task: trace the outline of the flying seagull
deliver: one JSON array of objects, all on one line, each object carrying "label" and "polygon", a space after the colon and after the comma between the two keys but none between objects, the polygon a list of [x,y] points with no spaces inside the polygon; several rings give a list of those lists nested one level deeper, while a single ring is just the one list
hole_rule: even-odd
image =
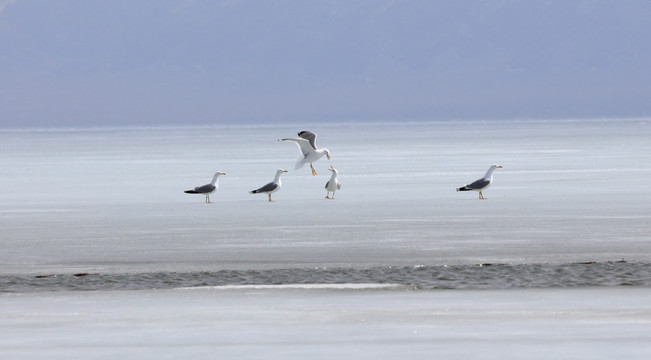
[{"label": "flying seagull", "polygon": [[206,197],[205,203],[211,203],[209,196],[212,193],[218,188],[218,176],[227,174],[223,172],[216,172],[213,177],[211,183],[204,185],[196,187],[192,190],[187,190],[183,192],[190,194],[204,194]]},{"label": "flying seagull", "polygon": [[[327,192],[326,199],[334,199],[335,197],[335,191],[341,189],[341,184],[338,180],[337,178],[338,174],[337,170],[331,166],[328,170],[332,172],[332,173],[331,177],[327,183],[326,182],[325,188]],[[332,198],[328,197],[330,192],[332,192],[333,193]]]},{"label": "flying seagull", "polygon": [[485,175],[481,178],[475,181],[470,184],[468,184],[456,189],[458,191],[479,191],[479,199],[484,199],[482,192],[484,190],[492,183],[494,170],[498,168],[502,168],[501,165],[492,164],[489,168]]},{"label": "flying seagull", "polygon": [[298,169],[302,167],[307,163],[309,163],[313,175],[317,174],[312,164],[314,162],[318,160],[325,155],[330,160],[330,155],[329,150],[325,148],[319,149],[316,146],[316,139],[317,135],[315,133],[308,131],[302,131],[298,133],[299,138],[289,138],[279,139],[282,141],[291,141],[297,144],[301,155],[296,164],[295,169]]},{"label": "flying seagull", "polygon": [[277,169],[275,177],[273,181],[263,186],[258,189],[250,191],[249,193],[252,194],[264,193],[268,194],[269,202],[272,202],[271,194],[277,191],[281,188],[281,181],[280,176],[288,171],[283,169]]}]

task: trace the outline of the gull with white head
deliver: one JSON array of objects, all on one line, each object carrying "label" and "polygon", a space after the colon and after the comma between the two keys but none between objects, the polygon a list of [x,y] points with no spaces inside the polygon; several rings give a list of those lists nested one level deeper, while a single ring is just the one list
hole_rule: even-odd
[{"label": "gull with white head", "polygon": [[269,202],[273,201],[271,198],[271,194],[277,191],[281,188],[282,184],[280,179],[282,174],[288,171],[283,169],[277,169],[275,177],[273,181],[263,186],[258,189],[250,191],[249,193],[252,194],[264,193],[268,194],[268,198]]},{"label": "gull with white head", "polygon": [[216,172],[213,177],[212,181],[208,184],[196,187],[193,189],[184,191],[185,193],[192,194],[202,194],[206,196],[205,203],[211,203],[209,196],[211,194],[218,188],[218,176],[227,174],[223,172]]},{"label": "gull with white head", "polygon": [[328,149],[324,148],[319,149],[316,145],[316,139],[317,135],[315,133],[308,131],[302,131],[298,133],[299,138],[289,138],[279,139],[279,141],[292,141],[298,145],[300,153],[300,157],[296,164],[295,169],[298,169],[302,167],[307,163],[309,163],[313,175],[317,174],[312,164],[314,162],[318,160],[325,155],[329,160],[331,157]]},{"label": "gull with white head", "polygon": [[[326,199],[334,199],[335,197],[335,191],[341,189],[341,184],[337,178],[338,174],[338,171],[331,165],[329,169],[328,170],[332,172],[332,173],[331,177],[327,183],[326,182],[325,188],[327,192]],[[333,194],[331,198],[329,196],[330,191]]]},{"label": "gull with white head", "polygon": [[461,187],[456,189],[456,191],[479,191],[479,199],[484,199],[482,191],[486,189],[491,185],[493,178],[493,174],[494,170],[498,168],[502,168],[501,165],[492,164],[489,168],[485,175],[481,178],[469,184],[467,184]]}]

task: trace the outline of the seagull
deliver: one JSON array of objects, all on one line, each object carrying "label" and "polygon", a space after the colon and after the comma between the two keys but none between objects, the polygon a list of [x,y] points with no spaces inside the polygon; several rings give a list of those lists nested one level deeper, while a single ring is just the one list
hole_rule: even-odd
[{"label": "seagull", "polygon": [[251,194],[263,193],[267,193],[268,195],[269,202],[272,202],[271,194],[277,191],[281,188],[281,181],[280,176],[288,171],[283,169],[278,169],[275,176],[274,180],[258,189],[248,192]]},{"label": "seagull", "polygon": [[212,193],[218,188],[218,176],[227,174],[223,172],[216,172],[213,177],[211,183],[202,186],[196,187],[192,190],[187,190],[183,192],[190,194],[204,194],[206,197],[205,203],[211,203],[209,196]]},{"label": "seagull", "polygon": [[467,184],[455,190],[460,191],[469,191],[473,190],[479,192],[479,199],[484,199],[482,191],[489,187],[492,182],[493,178],[493,171],[498,168],[502,168],[501,165],[492,164],[489,168],[485,175],[481,178],[475,181],[470,184]]},{"label": "seagull", "polygon": [[[326,199],[334,199],[335,197],[335,191],[341,189],[341,185],[337,178],[338,174],[337,170],[331,166],[328,170],[332,172],[332,175],[328,182],[326,183],[325,188],[327,192]],[[330,192],[334,193],[333,194],[332,198],[328,197]]]},{"label": "seagull", "polygon": [[325,148],[319,149],[316,146],[316,139],[317,135],[315,133],[308,131],[302,131],[298,133],[299,138],[292,138],[278,139],[281,141],[290,141],[294,142],[298,145],[301,156],[297,162],[295,168],[296,169],[303,167],[306,163],[310,163],[311,170],[313,175],[317,174],[312,164],[314,162],[318,160],[325,155],[328,159],[332,158],[330,156],[329,150]]}]

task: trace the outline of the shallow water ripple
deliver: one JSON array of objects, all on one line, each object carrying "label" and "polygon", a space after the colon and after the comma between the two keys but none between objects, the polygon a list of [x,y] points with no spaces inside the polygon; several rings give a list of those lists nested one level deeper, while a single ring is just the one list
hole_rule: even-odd
[{"label": "shallow water ripple", "polygon": [[493,289],[606,286],[651,286],[651,263],[616,261],[561,264],[482,264],[470,265],[356,268],[331,268],[252,270],[248,271],[234,270],[224,270],[213,272],[174,272],[111,274],[92,274],[88,273],[70,274],[22,275],[0,276],[0,292],[83,291],[160,289],[191,287],[246,285],[334,284],[396,284],[418,289]]}]

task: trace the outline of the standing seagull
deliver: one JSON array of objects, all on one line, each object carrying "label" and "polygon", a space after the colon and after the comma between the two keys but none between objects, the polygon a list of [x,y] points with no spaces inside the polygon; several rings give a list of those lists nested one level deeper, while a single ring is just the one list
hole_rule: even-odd
[{"label": "standing seagull", "polygon": [[[334,199],[335,197],[335,191],[340,189],[341,185],[337,178],[338,174],[337,170],[331,166],[328,170],[332,172],[332,175],[328,182],[326,183],[325,188],[327,191],[326,199]],[[333,194],[332,198],[328,197],[330,192],[334,193]]]},{"label": "standing seagull", "polygon": [[296,169],[303,167],[307,163],[309,163],[312,171],[312,176],[317,174],[312,164],[314,162],[318,160],[325,155],[330,160],[330,155],[329,150],[325,148],[321,149],[317,149],[316,144],[316,134],[309,131],[302,131],[298,133],[299,138],[291,138],[279,139],[283,141],[290,141],[294,142],[298,145],[301,156],[297,162],[295,168]]},{"label": "standing seagull", "polygon": [[218,172],[214,174],[211,183],[202,186],[196,187],[192,190],[187,190],[183,192],[190,194],[204,194],[206,197],[205,203],[211,203],[209,196],[212,193],[218,188],[218,176],[227,174],[223,172]]},{"label": "standing seagull", "polygon": [[484,199],[482,192],[484,190],[492,183],[494,170],[498,168],[502,168],[501,165],[492,164],[489,168],[485,175],[481,178],[475,181],[470,184],[468,184],[456,189],[458,191],[471,191],[471,190],[479,192],[479,199]]},{"label": "standing seagull", "polygon": [[251,194],[263,193],[267,193],[268,195],[269,202],[272,202],[271,194],[277,191],[281,188],[281,181],[280,176],[288,171],[283,169],[278,169],[275,176],[274,180],[258,189],[248,192]]}]

